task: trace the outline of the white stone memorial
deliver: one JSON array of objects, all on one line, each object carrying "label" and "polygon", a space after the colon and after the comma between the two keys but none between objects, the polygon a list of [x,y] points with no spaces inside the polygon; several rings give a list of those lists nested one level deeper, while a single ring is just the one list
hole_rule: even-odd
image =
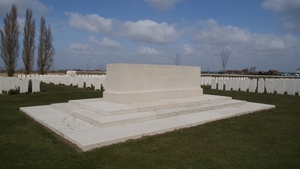
[{"label": "white stone memorial", "polygon": [[64,138],[75,144],[84,151],[125,141],[131,139],[136,139],[146,136],[163,133],[174,130],[194,126],[213,121],[268,109],[276,107],[272,105],[253,103],[238,100],[234,100],[230,97],[210,95],[204,95],[200,86],[200,68],[187,66],[151,65],[123,64],[112,64],[107,65],[106,90],[104,93],[104,98],[99,98],[79,100],[71,100],[67,103],[58,103],[49,105],[28,107],[21,107],[20,110]]},{"label": "white stone memorial", "polygon": [[189,97],[200,96],[203,92],[200,86],[200,67],[184,66],[169,66],[157,65],[135,64],[108,64],[107,67],[106,89],[103,95],[104,100],[107,101],[117,103],[129,103],[146,101],[167,99],[171,99]]}]

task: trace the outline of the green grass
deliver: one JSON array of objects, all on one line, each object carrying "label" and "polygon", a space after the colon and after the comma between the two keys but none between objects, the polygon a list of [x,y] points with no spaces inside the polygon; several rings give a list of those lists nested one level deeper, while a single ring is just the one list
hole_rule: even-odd
[{"label": "green grass", "polygon": [[204,93],[219,95],[230,96],[236,99],[251,101],[276,105],[276,109],[255,113],[209,123],[195,127],[175,131],[163,134],[117,144],[82,153],[77,151],[51,132],[18,110],[18,107],[49,104],[57,102],[66,102],[72,99],[78,99],[102,97],[102,92],[63,86],[58,86],[42,84],[40,89],[46,92],[35,94],[10,95],[0,96],[0,168],[152,168],[266,168],[300,168],[300,96],[295,96],[268,94],[263,94],[240,92],[211,90],[204,86]]}]

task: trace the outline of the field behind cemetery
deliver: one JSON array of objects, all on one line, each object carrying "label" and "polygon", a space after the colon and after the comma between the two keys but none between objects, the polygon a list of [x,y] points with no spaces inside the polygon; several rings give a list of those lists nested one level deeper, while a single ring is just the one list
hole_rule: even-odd
[{"label": "field behind cemetery", "polygon": [[41,105],[63,102],[73,99],[78,99],[102,97],[102,92],[63,86],[46,85],[41,83],[41,93],[35,94],[7,95],[0,95],[0,168],[152,168],[274,168],[300,168],[300,96],[294,96],[270,94],[264,94],[228,91],[210,90],[209,87],[204,87],[204,93],[219,95],[230,96],[236,99],[277,105],[275,109],[241,116],[209,123],[191,128],[183,129],[159,135],[144,138],[101,148],[87,152],[81,152],[70,144],[54,134],[18,110],[19,107]]}]

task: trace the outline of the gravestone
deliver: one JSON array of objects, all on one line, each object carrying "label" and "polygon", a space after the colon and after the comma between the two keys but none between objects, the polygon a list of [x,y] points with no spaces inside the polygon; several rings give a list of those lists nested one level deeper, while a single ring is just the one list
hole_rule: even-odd
[{"label": "gravestone", "polygon": [[211,89],[216,89],[216,79],[214,77],[211,81]]},{"label": "gravestone", "polygon": [[240,80],[238,79],[232,79],[231,82],[232,90],[235,91],[239,91],[239,84]]},{"label": "gravestone", "polygon": [[105,90],[106,86],[105,87],[106,83],[106,76],[102,75],[101,77],[100,75],[100,83],[104,90]]},{"label": "gravestone", "polygon": [[265,87],[264,83],[264,79],[263,78],[259,78],[258,82],[257,91],[259,93],[264,93],[264,87]]},{"label": "gravestone", "polygon": [[277,94],[284,94],[285,92],[285,86],[284,88],[285,84],[284,79],[276,79],[275,82],[275,89]]},{"label": "gravestone", "polygon": [[249,92],[256,92],[257,84],[257,79],[251,79],[249,82]]},{"label": "gravestone", "polygon": [[218,83],[218,90],[224,90],[224,79],[223,78],[219,78]]},{"label": "gravestone", "polygon": [[226,80],[225,78],[225,89],[226,91],[230,91],[231,89],[231,79],[227,78]]},{"label": "gravestone", "polygon": [[286,79],[285,82],[285,91],[286,91],[288,95],[295,95],[296,91],[296,81],[292,79]]},{"label": "gravestone", "polygon": [[203,94],[203,90],[200,86],[200,67],[186,66],[155,65],[139,64],[107,64],[106,81],[106,89],[103,95],[103,99],[110,102],[117,103],[130,103],[148,101],[154,100],[171,99],[188,97],[199,96]]},{"label": "gravestone", "polygon": [[32,93],[39,92],[40,92],[40,80],[36,79],[31,79],[32,83]]},{"label": "gravestone", "polygon": [[299,79],[297,80],[296,81],[296,91],[298,94],[299,97],[300,95],[300,79]]},{"label": "gravestone", "polygon": [[84,86],[84,77],[80,76],[78,78],[78,88],[83,88]]},{"label": "gravestone", "polygon": [[269,93],[274,93],[274,87],[275,89],[274,81],[271,79],[267,79],[265,80],[265,84],[266,92]]},{"label": "gravestone", "polygon": [[240,90],[246,92],[248,90],[249,86],[249,79],[241,79],[240,82]]},{"label": "gravestone", "polygon": [[19,81],[20,90],[20,93],[24,93],[28,92],[28,86],[29,88],[28,83],[28,79],[26,78]]}]

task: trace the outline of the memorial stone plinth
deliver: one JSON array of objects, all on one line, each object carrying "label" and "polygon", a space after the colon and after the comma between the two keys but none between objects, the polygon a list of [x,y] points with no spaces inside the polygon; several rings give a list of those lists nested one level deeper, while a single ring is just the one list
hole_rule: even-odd
[{"label": "memorial stone plinth", "polygon": [[156,100],[171,99],[187,97],[191,97],[200,96],[204,93],[200,85],[200,78],[201,74],[200,67],[188,66],[181,66],[159,65],[137,64],[108,64],[107,67],[106,89],[103,95],[103,99],[110,102],[117,103],[130,103],[147,101]]}]

